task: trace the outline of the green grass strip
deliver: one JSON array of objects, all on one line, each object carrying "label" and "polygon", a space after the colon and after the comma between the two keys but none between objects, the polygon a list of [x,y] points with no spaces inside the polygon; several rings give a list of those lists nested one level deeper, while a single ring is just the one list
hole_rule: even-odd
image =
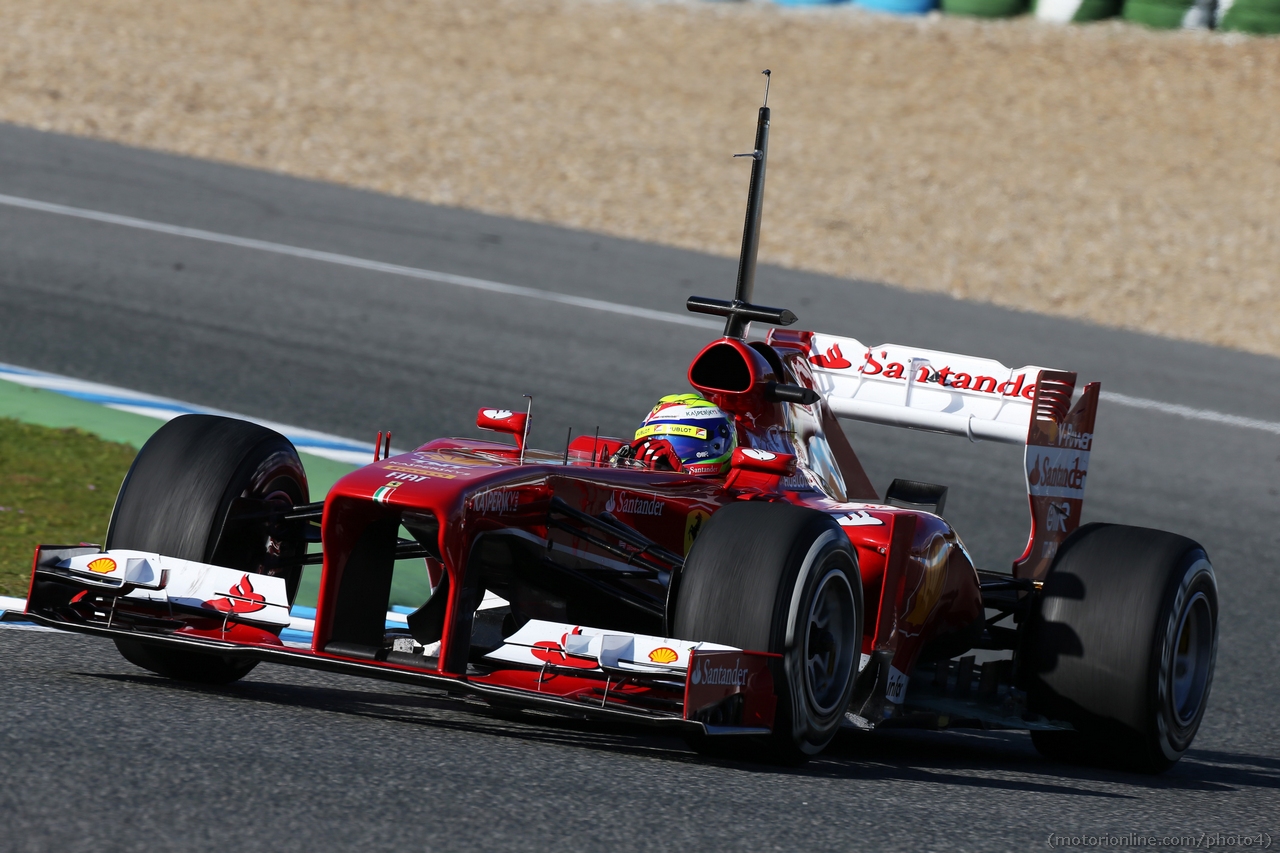
[{"label": "green grass strip", "polygon": [[3,417],[0,421],[0,595],[26,597],[33,554],[37,544],[75,544],[83,541],[102,542],[118,488],[137,451],[127,444],[103,440],[80,429],[43,427]]},{"label": "green grass strip", "polygon": [[[0,595],[26,597],[32,557],[37,544],[102,543],[118,489],[138,449],[164,422],[158,419],[118,410],[46,390],[0,381]],[[421,561],[397,561],[390,604],[417,606],[429,596],[429,580]],[[321,500],[337,480],[354,469],[352,465],[305,453],[299,453],[308,477],[311,500]],[[295,603],[314,607],[318,592],[320,567],[308,566],[305,571]]]},{"label": "green grass strip", "polygon": [[0,417],[12,418],[26,423],[58,428],[74,427],[107,441],[128,444],[137,450],[163,424],[160,420],[114,409],[47,390],[33,388],[0,380]]}]

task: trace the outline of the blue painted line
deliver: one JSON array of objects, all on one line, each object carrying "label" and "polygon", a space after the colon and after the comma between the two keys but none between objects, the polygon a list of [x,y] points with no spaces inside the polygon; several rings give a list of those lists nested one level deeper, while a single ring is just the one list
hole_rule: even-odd
[{"label": "blue painted line", "polygon": [[4,371],[7,372],[21,375],[32,376],[38,376],[42,375],[40,372],[11,365],[4,365]]},{"label": "blue painted line", "polygon": [[[281,631],[279,636],[282,642],[291,643],[303,643],[309,645],[313,642],[314,633],[293,628],[286,628]],[[402,622],[387,620],[384,624],[384,629],[404,629],[406,625]]]},{"label": "blue painted line", "polygon": [[305,632],[290,628],[286,628],[281,631],[279,637],[282,642],[289,643],[297,643],[310,645],[314,635],[310,632]]},{"label": "blue painted line", "polygon": [[301,451],[357,466],[368,464],[373,454],[374,445],[307,429],[244,416],[220,410],[97,383],[0,363],[0,379],[60,394],[75,399],[165,420],[184,414],[210,414],[235,417],[256,422],[282,433]]},{"label": "blue painted line", "polygon": [[204,411],[198,408],[181,404],[159,403],[148,400],[116,395],[70,390],[62,390],[57,393],[77,399],[109,406],[122,405],[151,408],[159,411],[174,412],[185,414],[196,414]]}]

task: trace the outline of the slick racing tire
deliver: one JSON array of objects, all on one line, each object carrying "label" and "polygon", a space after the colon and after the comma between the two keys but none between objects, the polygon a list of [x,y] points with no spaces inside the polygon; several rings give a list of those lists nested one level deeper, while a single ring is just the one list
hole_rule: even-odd
[{"label": "slick racing tire", "polygon": [[[106,548],[125,548],[284,577],[291,601],[301,574],[299,559],[306,552],[305,531],[299,524],[271,526],[261,521],[227,523],[234,502],[283,507],[308,503],[309,494],[305,472],[294,446],[282,435],[253,423],[209,415],[185,415],[168,422],[146,442],[126,475],[113,510],[106,538]],[[222,685],[244,677],[257,662],[176,649],[127,640],[116,640],[117,648],[129,662],[167,678]]]},{"label": "slick racing tire", "polygon": [[824,749],[838,732],[854,688],[863,630],[862,586],[855,553],[843,529],[825,513],[781,503],[743,502],[729,505],[714,514],[699,535],[680,574],[672,623],[675,638],[716,643],[782,655],[772,666],[778,701],[772,735],[764,741],[730,736],[692,737],[691,745],[700,752],[720,757],[753,758],[799,764]]},{"label": "slick racing tire", "polygon": [[1023,655],[1030,709],[1053,720],[1068,721],[1076,731],[1038,731],[1031,734],[1036,749],[1050,759],[1107,766],[1145,773],[1164,773],[1190,746],[1202,719],[1211,688],[1217,641],[1218,596],[1214,571],[1203,548],[1191,539],[1162,531],[1117,525],[1091,524],[1081,528],[1065,541],[1046,580],[1028,626]]}]

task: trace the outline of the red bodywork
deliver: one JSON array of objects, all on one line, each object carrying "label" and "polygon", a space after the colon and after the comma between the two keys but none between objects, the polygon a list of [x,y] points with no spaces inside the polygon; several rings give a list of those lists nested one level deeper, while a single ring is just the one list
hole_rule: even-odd
[{"label": "red bodywork", "polygon": [[[1091,384],[1073,406],[1074,374],[1027,367],[1017,374],[990,360],[947,363],[953,354],[880,348],[883,365],[859,342],[773,328],[765,342],[745,341],[751,322],[787,327],[797,319],[790,311],[752,304],[770,119],[766,105],[757,118],[750,188],[734,301],[694,297],[685,304],[694,312],[726,317],[725,336],[703,348],[688,367],[689,384],[735,419],[738,446],[724,477],[701,477],[610,463],[624,439],[582,436],[560,454],[527,448],[529,412],[482,408],[476,425],[511,436],[515,443],[443,438],[389,459],[381,432],[374,462],[340,479],[323,504],[229,513],[216,523],[263,523],[266,552],[274,544],[266,524],[311,524],[319,514],[323,568],[311,649],[288,648],[270,631],[250,625],[254,611],[288,610],[286,585],[276,576],[280,600],[268,603],[247,575],[214,591],[218,604],[175,609],[157,585],[130,599],[128,577],[141,589],[145,557],[127,556],[121,584],[109,589],[73,570],[86,548],[39,549],[26,612],[49,625],[160,645],[451,686],[502,701],[541,704],[695,728],[707,734],[767,732],[774,723],[773,657],[764,650],[727,650],[696,637],[672,639],[671,615],[686,555],[717,510],[736,501],[784,502],[834,516],[856,551],[865,608],[862,660],[847,721],[859,726],[895,716],[921,654],[938,661],[937,684],[946,683],[945,661],[979,643],[1009,650],[1011,630],[984,625],[984,585],[954,530],[938,513],[945,487],[907,482],[881,500],[836,421],[837,416],[1025,445],[1032,532],[1013,575],[986,584],[1001,619],[1046,575],[1058,546],[1078,525],[1098,388]],[[389,632],[384,622],[396,559],[425,558],[433,593],[408,619],[408,637]],[[295,528],[283,574],[296,583],[310,529]],[[223,577],[205,563],[183,576]],[[508,609],[480,607],[490,592]],[[967,694],[971,657],[956,688]]]},{"label": "red bodywork", "polygon": [[[630,676],[585,668],[562,646],[568,635],[536,643],[541,669],[504,664],[475,667],[473,620],[486,588],[521,609],[522,617],[660,637],[669,635],[667,588],[702,527],[718,509],[734,501],[781,501],[827,513],[837,519],[856,551],[866,605],[862,653],[879,683],[870,696],[892,717],[918,658],[932,645],[942,660],[965,650],[981,630],[984,607],[980,578],[955,531],[937,514],[882,503],[825,400],[781,402],[774,388],[815,389],[810,363],[829,369],[839,353],[812,354],[810,333],[773,330],[764,343],[725,337],[706,346],[687,371],[690,384],[735,419],[738,443],[728,475],[714,478],[608,465],[607,461],[625,440],[580,436],[562,454],[526,448],[527,415],[500,409],[481,409],[477,425],[513,436],[517,444],[471,439],[437,439],[407,453],[380,459],[343,477],[328,493],[322,513],[323,570],[311,649],[286,647],[272,632],[237,623],[238,607],[227,605],[220,620],[191,614],[141,638],[153,642],[410,681],[462,684],[470,691],[526,704],[537,699],[641,720],[703,725],[705,730],[766,731],[772,726],[775,699],[768,655],[762,650],[693,652],[689,667],[715,665],[742,676],[727,687]],[[1033,450],[1044,449],[1046,477],[1070,477],[1051,465],[1056,449],[1091,433],[1097,387],[1070,408],[1074,375],[1043,372],[1036,391],[1028,457],[1033,523],[1028,549],[1014,571],[1025,582],[1043,577],[1057,543],[1078,524],[1079,502],[1035,497]],[[384,649],[384,619],[394,562],[407,542],[396,535],[403,525],[413,534],[433,580],[439,646],[435,655],[403,656]],[[106,599],[87,600],[63,579],[45,590],[35,583],[27,611],[45,623],[102,635],[139,637],[138,631],[113,626],[115,615],[147,608],[121,597],[111,601],[111,616],[101,625]],[[583,572],[615,570],[633,609],[609,610],[607,597],[580,601],[543,588],[541,573],[565,570]],[[587,529],[559,522],[565,516],[622,532],[623,543],[604,544]],[[37,553],[35,574],[56,557]],[[668,563],[664,572],[645,559],[656,554]],[[627,573],[638,560],[648,572]]]},{"label": "red bodywork", "polygon": [[[583,556],[601,556],[591,543],[547,526],[552,497],[593,516],[606,511],[671,552],[686,555],[697,527],[719,508],[735,500],[780,500],[830,513],[839,519],[858,555],[866,609],[863,653],[887,652],[893,668],[908,674],[924,645],[939,635],[966,629],[982,614],[978,577],[952,527],[935,515],[882,505],[839,426],[820,402],[809,407],[766,400],[766,383],[788,381],[806,385],[807,342],[794,335],[771,345],[772,359],[756,345],[729,338],[712,343],[692,362],[690,383],[737,420],[739,447],[761,449],[798,462],[813,474],[769,472],[767,462],[734,469],[727,478],[709,479],[680,474],[601,467],[596,460],[621,444],[618,439],[581,437],[571,445],[567,466],[562,455],[528,449],[522,466],[519,449],[506,443],[440,438],[412,452],[381,460],[347,475],[329,492],[322,523],[326,554],[312,650],[320,654],[331,642],[348,560],[370,526],[408,511],[429,513],[438,520],[438,548],[449,597],[439,657],[440,674],[461,677],[465,674],[473,579],[468,578],[469,557],[481,536],[513,531]],[[706,364],[733,355],[750,370],[744,388],[718,388]],[[527,670],[494,671],[484,680],[525,687]]]}]

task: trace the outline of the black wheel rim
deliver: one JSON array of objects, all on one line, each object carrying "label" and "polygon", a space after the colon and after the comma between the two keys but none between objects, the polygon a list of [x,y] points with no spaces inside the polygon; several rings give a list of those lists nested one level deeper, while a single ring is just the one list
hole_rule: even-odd
[{"label": "black wheel rim", "polygon": [[1170,677],[1172,708],[1176,721],[1183,727],[1192,725],[1200,712],[1212,665],[1213,639],[1213,612],[1207,597],[1203,592],[1196,592],[1182,610],[1175,636],[1174,652],[1172,656]]},{"label": "black wheel rim", "polygon": [[810,603],[804,641],[804,680],[808,700],[819,714],[825,715],[837,710],[846,692],[854,654],[860,651],[856,634],[857,618],[854,595],[846,573],[840,568],[828,569],[818,583]]}]

